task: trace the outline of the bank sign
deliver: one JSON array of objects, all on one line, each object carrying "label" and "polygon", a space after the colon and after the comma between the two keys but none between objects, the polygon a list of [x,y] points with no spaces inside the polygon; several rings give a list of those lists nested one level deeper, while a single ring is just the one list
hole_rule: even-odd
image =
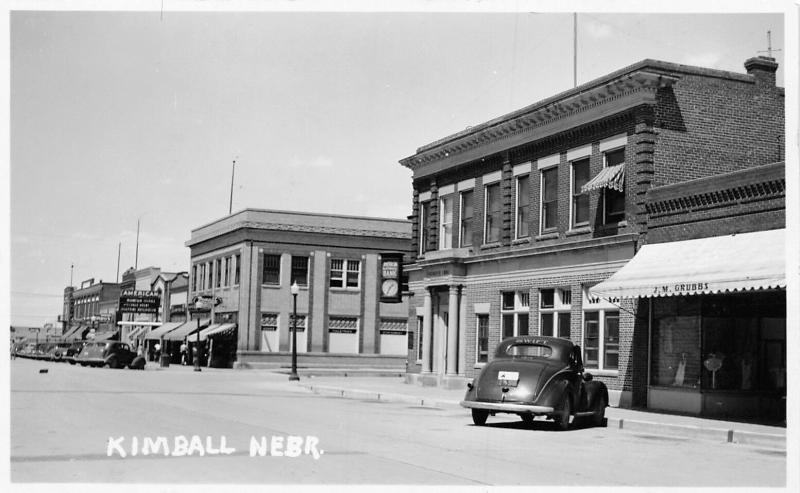
[{"label": "bank sign", "polygon": [[122,291],[119,301],[120,312],[125,313],[134,313],[157,314],[160,304],[160,296],[156,291],[127,289]]}]

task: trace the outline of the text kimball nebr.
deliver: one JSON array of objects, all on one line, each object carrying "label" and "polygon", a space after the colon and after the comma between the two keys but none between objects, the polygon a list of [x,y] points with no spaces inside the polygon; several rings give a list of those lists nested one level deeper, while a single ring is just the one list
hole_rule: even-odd
[{"label": "text kimball nebr.", "polygon": [[[179,435],[172,437],[109,437],[107,444],[107,457],[117,456],[121,458],[154,455],[161,455],[165,457],[202,456],[211,455],[231,455],[237,453],[238,449],[229,442],[225,436],[214,437],[210,436],[203,437],[195,435],[190,436]],[[319,439],[314,436],[298,436],[294,435],[278,436],[250,436],[247,450],[250,457],[290,457],[311,456],[317,460],[325,452],[318,447]]]}]

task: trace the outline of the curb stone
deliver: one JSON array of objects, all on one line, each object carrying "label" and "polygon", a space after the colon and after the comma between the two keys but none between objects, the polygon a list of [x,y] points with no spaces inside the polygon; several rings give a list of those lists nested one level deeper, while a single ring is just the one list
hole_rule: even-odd
[{"label": "curb stone", "polygon": [[[784,435],[753,432],[722,428],[712,428],[620,418],[607,417],[607,427],[635,433],[649,433],[657,435],[749,445],[785,450],[786,444],[786,439]],[[344,398],[413,404],[422,407],[433,407],[460,408],[459,401],[441,400],[412,396],[404,394],[384,393],[320,385],[309,384],[303,386],[315,394],[336,396]]]}]

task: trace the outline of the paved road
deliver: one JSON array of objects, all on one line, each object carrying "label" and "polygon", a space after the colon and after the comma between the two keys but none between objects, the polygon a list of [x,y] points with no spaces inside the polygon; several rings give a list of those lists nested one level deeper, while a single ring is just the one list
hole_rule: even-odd
[{"label": "paved road", "polygon": [[[473,427],[466,411],[414,407],[409,405],[352,400],[314,395],[286,381],[285,376],[259,371],[207,370],[197,374],[184,367],[143,371],[96,369],[18,359],[11,362],[11,479],[15,482],[79,482],[361,484],[721,486],[784,486],[785,454],[738,445],[623,433],[607,428],[581,428],[564,433],[555,432],[550,422],[541,421],[528,428],[514,417],[492,419],[487,427]],[[276,436],[276,451],[287,451],[288,436],[299,437],[289,456],[250,456],[250,440],[269,446]],[[165,437],[171,454],[142,454],[144,438]],[[181,456],[181,436],[186,438]],[[213,453],[225,447],[229,453]]]}]

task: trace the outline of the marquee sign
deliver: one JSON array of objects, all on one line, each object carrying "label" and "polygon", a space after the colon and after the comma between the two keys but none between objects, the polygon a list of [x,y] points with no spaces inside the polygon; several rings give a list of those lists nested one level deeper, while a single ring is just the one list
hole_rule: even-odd
[{"label": "marquee sign", "polygon": [[160,296],[158,292],[147,290],[141,290],[127,289],[122,291],[119,300],[120,313],[134,313],[157,314],[160,304]]}]

